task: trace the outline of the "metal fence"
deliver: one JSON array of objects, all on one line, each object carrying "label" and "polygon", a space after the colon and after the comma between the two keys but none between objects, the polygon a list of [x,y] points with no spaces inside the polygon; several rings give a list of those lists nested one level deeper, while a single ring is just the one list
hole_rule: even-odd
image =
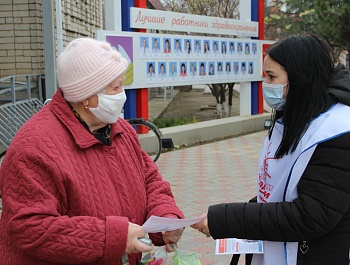
[{"label": "metal fence", "polygon": [[27,99],[15,102],[16,103],[8,103],[0,106],[0,144],[2,145],[0,149],[7,148],[11,142],[13,138],[19,129],[25,122],[42,108],[43,104],[39,99],[35,98],[33,99]]},{"label": "metal fence", "polygon": [[40,74],[28,74],[26,75],[20,75],[10,76],[0,79],[0,103],[1,101],[0,110],[0,152],[6,151],[13,138],[21,126],[32,116],[42,108],[43,104],[42,75]]},{"label": "metal fence", "polygon": [[33,92],[36,92],[35,98],[38,98],[42,103],[43,99],[42,78],[42,74],[29,74],[25,75],[17,75],[5,77],[0,79],[0,102],[9,102],[14,103],[19,100],[25,99],[29,99],[33,98]]}]

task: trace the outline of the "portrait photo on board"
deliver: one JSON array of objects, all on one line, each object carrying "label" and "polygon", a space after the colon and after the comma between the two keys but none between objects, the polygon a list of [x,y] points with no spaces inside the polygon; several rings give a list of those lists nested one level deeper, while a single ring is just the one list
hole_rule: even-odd
[{"label": "portrait photo on board", "polygon": [[199,65],[199,76],[203,76],[202,77],[206,76],[206,62],[200,62]]},{"label": "portrait photo on board", "polygon": [[155,76],[155,62],[147,62],[147,70],[146,68],[147,74],[147,82],[154,82]]},{"label": "portrait photo on board", "polygon": [[237,42],[237,53],[238,55],[242,55],[243,53],[243,48],[242,44],[243,46],[242,42]]},{"label": "portrait photo on board", "polygon": [[247,67],[246,62],[241,62],[241,71],[240,72],[242,77],[245,77],[247,73]]},{"label": "portrait photo on board", "polygon": [[217,75],[223,75],[223,62],[219,61],[218,63],[217,61]]},{"label": "portrait photo on board", "polygon": [[254,56],[258,55],[257,54],[257,43],[255,42],[253,42],[252,45],[251,55]]},{"label": "portrait photo on board", "polygon": [[227,41],[221,41],[221,53],[224,57],[227,53]]},{"label": "portrait photo on board", "polygon": [[193,53],[195,57],[200,57],[202,53],[201,44],[201,40],[197,39],[195,39],[194,42],[194,48]]},{"label": "portrait photo on board", "polygon": [[161,81],[165,81],[166,75],[166,62],[158,62],[158,77],[160,80]]},{"label": "portrait photo on board", "polygon": [[191,39],[184,39],[184,54],[186,57],[190,57],[192,54],[192,48]]},{"label": "portrait photo on board", "polygon": [[204,55],[208,56],[210,53],[210,41],[208,40],[204,40],[203,43]]},{"label": "portrait photo on board", "polygon": [[158,37],[152,37],[152,57],[160,57],[161,52],[160,43],[160,38]]},{"label": "portrait photo on board", "polygon": [[239,73],[239,62],[235,61],[234,63],[233,61],[233,75],[237,76]]},{"label": "portrait photo on board", "polygon": [[213,62],[209,62],[209,69],[208,76],[214,76],[215,74],[215,63]]},{"label": "portrait photo on board", "polygon": [[173,79],[177,77],[177,62],[170,62],[169,65],[169,76],[172,80]]},{"label": "portrait photo on board", "polygon": [[229,53],[230,55],[234,55],[235,53],[235,42],[231,41],[229,43]]},{"label": "portrait photo on board", "polygon": [[190,62],[190,71],[189,76],[192,77],[196,77],[197,75],[197,62]]},{"label": "portrait photo on board", "polygon": [[250,54],[250,43],[249,42],[245,42],[244,47],[244,54],[247,56],[251,55]]},{"label": "portrait photo on board", "polygon": [[140,56],[141,58],[145,58],[149,57],[149,42],[148,37],[140,37]]},{"label": "portrait photo on board", "polygon": [[226,62],[225,65],[225,73],[226,75],[230,75],[231,73],[231,62]]},{"label": "portrait photo on board", "polygon": [[249,62],[248,65],[248,73],[249,75],[253,75],[254,73],[254,63],[253,62]]},{"label": "portrait photo on board", "polygon": [[183,77],[187,77],[187,62],[180,62],[180,73],[179,75],[183,81]]},{"label": "portrait photo on board", "polygon": [[163,48],[163,53],[165,57],[170,57],[171,55],[171,39],[169,38],[164,38],[163,40],[163,44],[164,50]]},{"label": "portrait photo on board", "polygon": [[181,39],[179,38],[175,38],[174,41],[174,46],[173,53],[175,57],[181,57],[182,55]]},{"label": "portrait photo on board", "polygon": [[212,45],[212,55],[217,56],[219,53],[218,42],[217,40],[213,40]]}]

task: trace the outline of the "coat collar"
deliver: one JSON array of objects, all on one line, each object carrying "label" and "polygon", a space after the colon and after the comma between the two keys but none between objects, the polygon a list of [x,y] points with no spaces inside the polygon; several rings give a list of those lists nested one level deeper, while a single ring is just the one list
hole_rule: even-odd
[{"label": "coat collar", "polygon": [[[77,118],[74,114],[66,100],[64,98],[61,89],[58,90],[53,97],[51,103],[51,108],[54,114],[70,132],[75,142],[80,148],[84,149],[96,144],[103,144],[95,138],[93,134],[86,129]],[[111,143],[113,138],[117,135],[124,132],[124,128],[120,125],[121,124],[117,122],[111,125]]]}]

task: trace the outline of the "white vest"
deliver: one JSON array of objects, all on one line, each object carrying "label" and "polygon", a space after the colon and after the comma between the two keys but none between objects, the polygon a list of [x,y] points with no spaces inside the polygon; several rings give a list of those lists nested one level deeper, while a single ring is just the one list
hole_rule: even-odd
[{"label": "white vest", "polygon": [[[350,107],[339,103],[337,103],[326,112],[320,115],[311,121],[309,127],[301,139],[295,151],[291,154],[285,155],[279,159],[273,158],[282,139],[283,128],[284,124],[277,120],[270,140],[266,137],[259,161],[257,194],[258,202],[269,202],[292,201],[298,197],[297,188],[298,183],[318,144],[339,136],[350,131]],[[252,265],[269,265],[273,264],[280,265],[297,265],[297,260],[298,242],[278,242],[264,241],[263,246],[264,250],[264,254],[256,254],[253,256]]]}]

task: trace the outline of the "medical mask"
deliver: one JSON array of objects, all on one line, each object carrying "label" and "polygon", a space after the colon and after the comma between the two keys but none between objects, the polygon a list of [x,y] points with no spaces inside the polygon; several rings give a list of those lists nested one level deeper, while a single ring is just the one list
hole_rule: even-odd
[{"label": "medical mask", "polygon": [[288,83],[284,85],[282,84],[270,84],[262,82],[262,87],[264,98],[269,107],[276,110],[282,110],[282,109],[285,104],[285,100],[283,97],[283,89]]},{"label": "medical mask", "polygon": [[126,95],[124,90],[123,92],[118,94],[112,95],[108,95],[101,93],[97,93],[98,99],[98,104],[97,108],[91,108],[90,106],[89,110],[93,113],[94,116],[104,123],[111,124],[115,123],[118,119],[121,113],[121,111],[123,107],[126,100]]}]

